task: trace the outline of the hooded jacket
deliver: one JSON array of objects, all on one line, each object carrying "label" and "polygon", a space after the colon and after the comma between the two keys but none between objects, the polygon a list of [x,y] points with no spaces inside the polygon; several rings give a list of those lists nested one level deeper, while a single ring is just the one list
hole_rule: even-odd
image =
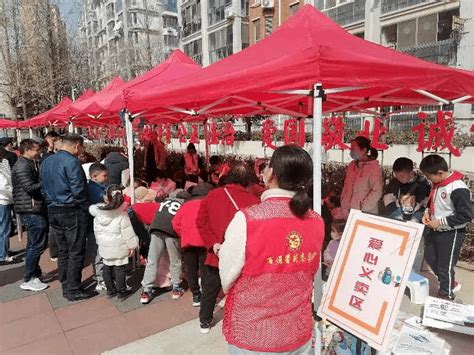
[{"label": "hooded jacket", "polygon": [[462,181],[463,174],[455,171],[451,175],[441,182],[433,186],[430,195],[429,207],[430,217],[440,220],[439,231],[465,228],[468,223],[472,221],[472,211],[471,194],[469,189],[466,184]]},{"label": "hooded jacket", "polygon": [[25,213],[41,213],[46,212],[46,204],[40,188],[39,171],[38,166],[36,162],[30,159],[20,156],[12,171],[13,196],[14,204],[14,208],[15,212],[20,214]]},{"label": "hooded jacket", "polygon": [[133,229],[127,213],[120,209],[112,210],[103,210],[99,209],[98,205],[93,205],[88,208],[90,213],[94,218],[94,231],[99,255],[103,258],[106,265],[123,265],[128,263],[128,257],[129,249],[134,249],[138,247],[138,238]]},{"label": "hooded jacket", "polygon": [[378,214],[378,204],[383,192],[382,170],[377,159],[364,162],[360,161],[359,162],[353,161],[347,167],[343,190],[341,196],[341,206],[347,215],[350,209],[355,209],[369,213]]},{"label": "hooded jacket", "polygon": [[121,175],[123,171],[129,168],[128,160],[125,156],[118,152],[112,152],[107,155],[104,164],[107,168],[108,174],[108,184],[113,184],[120,185],[122,181],[121,180]]}]

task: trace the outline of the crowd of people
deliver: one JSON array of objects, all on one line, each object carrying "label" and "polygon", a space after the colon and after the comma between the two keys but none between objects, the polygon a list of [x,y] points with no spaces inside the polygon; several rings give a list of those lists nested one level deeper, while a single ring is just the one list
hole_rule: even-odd
[{"label": "crowd of people", "polygon": [[[52,131],[43,139],[23,139],[16,155],[10,138],[0,140],[0,261],[7,263],[15,261],[9,254],[9,239],[13,232],[13,212],[27,231],[25,265],[21,290],[41,291],[49,287],[41,272],[39,260],[48,246],[52,263],[57,261],[63,296],[71,302],[86,299],[104,290],[107,297],[122,301],[131,295],[125,278],[132,255],[145,264],[139,303],[149,304],[155,296],[157,287],[169,286],[172,299],[179,299],[188,287],[192,294],[192,306],[199,307],[201,333],[208,333],[212,327],[214,310],[222,290],[227,294],[223,329],[231,353],[271,352],[306,353],[311,349],[313,279],[321,261],[328,276],[351,209],[424,224],[426,228],[424,257],[439,281],[439,297],[452,299],[460,284],[455,281],[454,269],[465,234],[465,228],[472,218],[470,193],[459,172],[450,172],[446,162],[440,155],[429,155],[422,160],[419,174],[410,158],[398,158],[393,165],[393,177],[385,188],[376,151],[363,136],[351,142],[351,162],[341,191],[331,191],[323,200],[321,216],[312,210],[312,160],[307,152],[295,145],[277,148],[270,159],[257,159],[254,167],[243,163],[226,164],[217,156],[211,157],[208,169],[193,144],[189,145],[179,167],[172,172],[166,164],[166,147],[160,142],[155,154],[153,172],[148,180],[138,179],[130,186],[127,157],[121,152],[110,152],[100,163],[84,152],[84,139],[76,134],[59,135]],[[94,268],[95,292],[82,289],[82,272],[87,256]]]}]

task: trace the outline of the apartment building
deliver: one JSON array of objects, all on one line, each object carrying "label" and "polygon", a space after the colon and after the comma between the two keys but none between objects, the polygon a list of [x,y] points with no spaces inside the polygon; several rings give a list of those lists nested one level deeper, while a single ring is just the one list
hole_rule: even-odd
[{"label": "apartment building", "polygon": [[250,44],[254,44],[259,41],[259,40],[268,36],[277,28],[300,9],[304,4],[304,0],[250,0],[249,19],[249,40]]},{"label": "apartment building", "polygon": [[[472,50],[474,46],[474,1],[470,0],[306,0],[351,33],[371,41],[429,61],[444,65],[474,70],[474,58]],[[457,104],[444,109],[453,109],[460,129],[468,131],[474,120],[474,105],[464,104]],[[390,128],[402,130],[408,129],[419,122],[415,111],[394,115],[390,122]],[[362,119],[356,115],[350,125],[357,130],[360,126]],[[439,107],[422,107],[423,111],[432,112],[436,111]]]},{"label": "apartment building", "polygon": [[179,31],[175,0],[158,1],[146,0],[83,0],[81,11],[80,31],[81,38],[89,53],[89,65],[94,71],[93,76],[96,80],[95,85],[96,89],[100,89],[115,76],[119,75],[125,80],[131,79],[145,72],[166,59],[173,50],[179,47]]},{"label": "apartment building", "polygon": [[179,13],[181,32],[182,47],[184,52],[198,63],[204,66],[211,64],[232,54],[240,51],[249,45],[248,38],[248,0],[182,0],[179,4]]}]

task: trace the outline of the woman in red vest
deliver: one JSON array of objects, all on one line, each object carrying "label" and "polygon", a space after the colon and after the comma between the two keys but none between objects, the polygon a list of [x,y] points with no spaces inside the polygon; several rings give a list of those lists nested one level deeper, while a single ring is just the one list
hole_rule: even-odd
[{"label": "woman in red vest", "polygon": [[264,182],[268,189],[262,196],[262,202],[237,213],[227,229],[224,242],[219,251],[219,264],[222,286],[227,295],[223,325],[223,332],[229,344],[229,354],[250,354],[254,352],[281,352],[289,354],[310,354],[313,323],[311,302],[314,276],[318,268],[322,243],[324,238],[324,223],[321,217],[310,209],[312,203],[306,191],[312,180],[313,165],[311,158],[307,152],[296,146],[282,146],[275,151],[269,164],[263,171]]}]

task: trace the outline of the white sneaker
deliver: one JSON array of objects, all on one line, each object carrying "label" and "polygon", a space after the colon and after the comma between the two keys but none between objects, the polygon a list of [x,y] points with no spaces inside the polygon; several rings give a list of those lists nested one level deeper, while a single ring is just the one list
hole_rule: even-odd
[{"label": "white sneaker", "polygon": [[37,278],[32,278],[31,280],[27,282],[23,282],[20,286],[21,289],[25,290],[38,292],[39,291],[45,290],[49,286],[47,284],[43,283]]},{"label": "white sneaker", "polygon": [[6,258],[0,261],[3,261],[5,263],[10,263],[14,261],[14,258],[10,256],[6,256],[8,257],[4,257]]},{"label": "white sneaker", "polygon": [[452,290],[453,293],[459,292],[461,290],[462,286],[460,282],[456,281],[454,281],[454,288]]},{"label": "white sneaker", "polygon": [[104,281],[99,281],[101,282],[98,282],[95,288],[96,291],[103,291],[107,290],[106,286]]}]

